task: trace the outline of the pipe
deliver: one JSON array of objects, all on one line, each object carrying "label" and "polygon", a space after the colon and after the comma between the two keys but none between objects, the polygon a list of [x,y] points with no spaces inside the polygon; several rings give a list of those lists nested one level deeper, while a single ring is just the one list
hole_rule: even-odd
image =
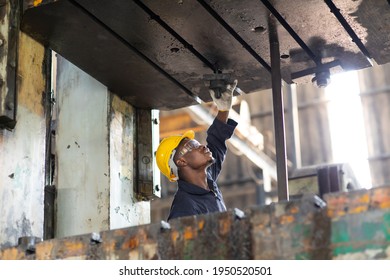
[{"label": "pipe", "polygon": [[301,152],[300,140],[299,119],[296,85],[294,84],[292,85],[288,85],[284,87],[287,91],[288,103],[290,117],[288,119],[290,130],[292,133],[292,137],[291,137],[293,150],[291,162],[292,161],[296,170],[302,167]]},{"label": "pipe", "polygon": [[273,101],[274,123],[275,136],[276,156],[278,192],[278,201],[289,200],[287,174],[287,160],[285,142],[285,135],[284,112],[282,89],[282,82],[280,64],[280,53],[276,22],[275,17],[270,14],[269,21],[269,34],[272,77],[272,93]]}]

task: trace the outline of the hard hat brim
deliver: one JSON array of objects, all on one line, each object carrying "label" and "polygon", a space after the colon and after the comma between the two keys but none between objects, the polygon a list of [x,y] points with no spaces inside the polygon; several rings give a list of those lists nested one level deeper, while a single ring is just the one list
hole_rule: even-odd
[{"label": "hard hat brim", "polygon": [[193,139],[195,138],[195,134],[193,130],[189,130],[185,132],[182,137],[178,144],[179,145],[182,139],[186,138]]}]

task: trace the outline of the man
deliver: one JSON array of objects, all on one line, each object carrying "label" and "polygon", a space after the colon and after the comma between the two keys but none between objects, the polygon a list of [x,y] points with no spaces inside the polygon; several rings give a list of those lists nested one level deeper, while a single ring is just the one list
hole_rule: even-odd
[{"label": "man", "polygon": [[216,117],[207,132],[207,145],[203,145],[194,139],[194,132],[190,130],[181,135],[168,137],[162,140],[157,150],[156,155],[157,164],[161,172],[172,182],[177,181],[178,188],[172,203],[168,220],[180,217],[226,211],[226,207],[221,193],[216,183],[218,177],[227,151],[227,147],[225,141],[231,137],[237,124],[234,120],[228,118],[229,112],[232,106],[232,101],[233,93],[237,84],[237,79],[232,85],[228,85],[226,91],[222,93],[220,98],[216,98],[214,91],[210,90],[211,96],[218,109]]}]

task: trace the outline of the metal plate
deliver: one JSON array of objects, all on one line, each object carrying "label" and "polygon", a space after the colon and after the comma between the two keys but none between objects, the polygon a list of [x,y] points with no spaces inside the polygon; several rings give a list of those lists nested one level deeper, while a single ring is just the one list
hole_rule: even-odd
[{"label": "metal plate", "polygon": [[59,53],[81,69],[97,79],[128,102],[136,107],[145,108],[171,109],[199,103],[195,99],[169,79],[143,58],[123,43],[114,35],[87,14],[68,1],[56,1],[56,2],[40,6],[27,10],[23,17],[22,29],[36,39]]},{"label": "metal plate", "polygon": [[[271,88],[271,75],[269,71],[204,6],[208,6],[266,63],[270,65],[268,30],[269,9],[259,0],[202,0],[140,1],[117,0],[107,1],[81,0],[47,0],[34,7],[32,0],[25,0],[25,10],[21,29],[44,43],[93,76],[134,106],[143,108],[172,109],[197,104],[196,95],[205,101],[210,101],[206,82],[202,75],[214,73],[212,65],[238,79],[240,88],[248,93]],[[331,69],[331,73],[365,68],[371,66],[370,62],[323,0],[270,1],[278,12],[313,53],[324,63],[339,60],[340,65]],[[362,42],[370,55],[379,64],[390,63],[390,6],[387,0],[361,0],[353,1],[333,0],[336,6],[349,25]],[[312,75],[292,80],[291,74],[317,65],[282,25],[278,25],[278,34],[280,45],[282,78],[288,83],[305,83],[311,81]],[[166,26],[176,33],[169,32]]]}]

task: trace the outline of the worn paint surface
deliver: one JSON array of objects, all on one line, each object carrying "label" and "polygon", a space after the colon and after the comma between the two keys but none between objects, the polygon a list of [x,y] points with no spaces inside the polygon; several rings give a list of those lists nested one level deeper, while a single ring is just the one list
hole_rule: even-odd
[{"label": "worn paint surface", "polygon": [[9,69],[7,61],[8,61],[8,57],[13,55],[9,53],[11,42],[7,41],[10,37],[11,21],[11,4],[5,1],[1,3],[0,10],[0,23],[1,21],[0,30],[0,119],[5,118],[9,119],[13,118],[13,114],[14,108],[10,108],[9,104],[7,105],[9,98],[13,93],[9,94],[8,75]]},{"label": "worn paint surface", "polygon": [[327,210],[328,216],[336,220],[348,214],[356,214],[365,212],[371,210],[378,209],[378,210],[390,208],[390,188],[383,187],[379,188],[375,188],[368,190],[363,189],[348,193],[348,196],[344,193],[331,193],[324,195],[328,205]]},{"label": "worn paint surface", "polygon": [[370,190],[360,190],[348,193],[336,193],[324,195],[328,203],[327,214],[332,220],[332,229],[331,233],[332,253],[334,259],[389,259],[390,223],[390,187],[382,187],[380,188],[374,188]]},{"label": "worn paint surface", "polygon": [[0,26],[1,43],[0,64],[0,74],[3,79],[6,75],[7,59],[7,52],[3,50],[8,44],[8,42],[4,38],[8,38],[9,22],[9,15],[10,7],[9,3],[2,3],[0,14],[0,21],[1,19],[2,23]]},{"label": "worn paint surface", "polygon": [[[0,249],[0,259],[128,259],[132,260],[165,259],[317,259],[390,259],[390,209],[376,208],[357,213],[347,213],[337,218],[328,216],[326,208],[321,209],[314,205],[314,200],[308,196],[301,199],[266,206],[247,209],[244,218],[237,218],[232,211],[180,218],[170,221],[170,228],[161,228],[160,223],[125,228],[100,232],[101,242],[91,241],[91,234],[45,241],[37,244],[35,254],[26,254],[18,248]],[[357,193],[342,193],[337,196],[355,196],[353,200],[346,199],[351,205],[357,201],[365,200],[365,195],[360,193],[361,199],[356,198]],[[384,192],[390,186],[381,190],[370,190],[368,194],[371,198],[373,193]],[[283,216],[293,216],[294,220],[285,224]]]},{"label": "worn paint surface", "polygon": [[43,73],[44,48],[21,32],[19,39],[18,86],[17,124],[13,131],[0,130],[0,232],[0,248],[16,245],[18,237],[30,235],[39,237],[43,237],[43,210],[44,180],[45,138],[45,122],[43,104],[43,93],[45,89],[45,77]]},{"label": "worn paint surface", "polygon": [[58,169],[58,195],[57,236],[61,237],[81,234],[89,232],[120,228],[150,223],[150,202],[137,201],[133,192],[134,182],[135,111],[133,107],[108,91],[107,88],[63,58],[59,56],[57,74],[57,85],[58,123],[56,139],[56,146]]},{"label": "worn paint surface", "polygon": [[330,253],[328,248],[329,238],[330,222],[324,209],[320,209],[316,207],[312,196],[307,196],[300,200],[295,200],[273,204],[258,209],[254,208],[251,217],[251,224],[254,229],[252,232],[252,247],[254,259],[329,259]]},{"label": "worn paint surface", "polygon": [[110,229],[120,228],[150,223],[150,201],[137,201],[134,191],[134,185],[135,171],[134,160],[135,156],[134,152],[135,146],[135,111],[133,107],[115,95],[112,95],[110,119],[110,196]]},{"label": "worn paint surface", "polygon": [[171,221],[172,229],[164,234],[167,235],[160,247],[160,255],[162,259],[250,259],[250,244],[249,240],[250,232],[248,219],[240,220],[236,219],[234,215],[230,212],[208,215],[203,215],[195,217],[187,217]]},{"label": "worn paint surface", "polygon": [[58,55],[57,82],[56,94],[57,98],[57,121],[56,144],[57,166],[57,187],[58,191],[57,202],[57,237],[62,237],[109,229],[109,195],[110,191],[109,182],[108,102],[108,93],[107,88],[63,58]]}]

